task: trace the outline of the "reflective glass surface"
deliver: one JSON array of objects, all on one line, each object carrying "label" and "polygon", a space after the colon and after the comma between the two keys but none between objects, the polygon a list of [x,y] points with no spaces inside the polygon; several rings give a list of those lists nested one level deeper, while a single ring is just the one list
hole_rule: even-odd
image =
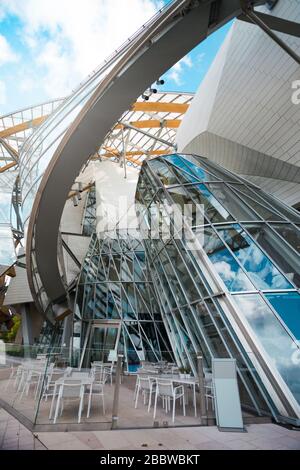
[{"label": "reflective glass surface", "polygon": [[299,355],[299,348],[289,335],[268,306],[258,294],[238,295],[234,297],[239,307],[240,311],[248,322],[270,359],[269,359],[275,366],[290,389],[299,404],[300,402],[300,382],[299,365],[297,358]]},{"label": "reflective glass surface", "polygon": [[212,228],[206,227],[205,229],[196,229],[196,235],[198,239],[213,265],[216,271],[220,276],[229,290],[230,292],[254,290],[254,287],[251,282],[242,269],[229,250],[215,232]]},{"label": "reflective glass surface", "polygon": [[182,183],[182,177],[189,182],[197,182],[197,180],[204,181],[212,181],[219,180],[215,176],[204,170],[205,169],[194,163],[187,158],[183,158],[179,155],[169,155],[165,157],[165,160],[171,163],[176,168],[176,172],[178,175],[179,179]]},{"label": "reflective glass surface", "polygon": [[267,294],[266,297],[270,303],[276,311],[293,334],[297,340],[300,340],[300,295],[296,292],[286,293],[280,292],[282,293]]},{"label": "reflective glass surface", "polygon": [[[297,321],[299,306],[299,295],[294,288],[299,285],[299,243],[297,230],[286,218],[291,210],[274,202],[253,185],[201,157],[179,154],[156,158],[159,179],[150,182],[152,186],[150,192],[142,171],[138,186],[146,197],[155,191],[155,204],[163,203],[168,196],[183,212],[188,206],[192,207],[190,217],[184,220],[189,229],[170,234],[170,238],[167,242],[161,239],[144,241],[150,267],[151,277],[164,322],[171,338],[171,344],[178,363],[185,367],[189,365],[196,374],[195,353],[202,351],[206,367],[211,367],[211,357],[236,357],[239,374],[241,397],[243,403],[263,410],[276,408],[264,386],[264,380],[252,364],[251,357],[244,351],[240,337],[244,333],[233,331],[225,309],[228,292],[221,293],[216,274],[220,277],[239,306],[250,325],[247,330],[251,338],[256,339],[265,362],[275,375],[279,373],[294,395],[299,401],[300,380],[299,367],[292,359],[296,346],[291,334],[298,338],[299,330]],[[199,224],[195,215],[198,206],[203,216]],[[168,170],[162,178],[161,164],[164,160]],[[153,208],[146,209],[149,218],[153,217]],[[203,247],[204,253],[200,250],[196,240]],[[212,264],[206,263],[205,254]],[[148,165],[147,160],[144,164],[144,171]],[[155,164],[151,168],[155,173]]]},{"label": "reflective glass surface", "polygon": [[218,232],[229,247],[242,266],[249,276],[256,287],[263,290],[270,289],[291,289],[293,287],[251,238],[245,232],[239,225],[236,224],[229,228],[218,228]]},{"label": "reflective glass surface", "polygon": [[[278,236],[274,230],[265,224],[243,224],[247,231],[255,241],[263,250],[277,265],[290,281],[291,281],[298,287],[300,287],[300,259],[291,248],[289,243],[287,243],[289,237],[295,239],[297,235],[297,230],[291,225],[289,230],[285,232],[284,239]],[[271,227],[275,228],[272,224]],[[299,244],[300,242],[300,236],[299,238]]]}]

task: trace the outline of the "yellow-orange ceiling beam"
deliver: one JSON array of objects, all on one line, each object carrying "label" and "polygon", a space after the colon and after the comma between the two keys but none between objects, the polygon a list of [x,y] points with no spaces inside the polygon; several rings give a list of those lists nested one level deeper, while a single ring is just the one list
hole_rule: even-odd
[{"label": "yellow-orange ceiling beam", "polygon": [[[162,150],[152,150],[148,152],[140,150],[134,151],[127,151],[126,154],[126,158],[128,157],[146,155],[158,155],[169,154],[167,153],[171,151],[171,149],[166,149]],[[106,149],[108,153],[100,155],[102,156],[100,157],[110,158],[111,156],[122,157],[122,154],[120,154],[114,149],[106,148]]]},{"label": "yellow-orange ceiling beam", "polygon": [[132,105],[131,109],[132,111],[153,112],[160,112],[175,113],[184,114],[187,110],[189,108],[189,104],[183,103],[176,103],[156,102],[152,102],[147,101],[143,102],[137,102]]},{"label": "yellow-orange ceiling beam", "polygon": [[3,167],[0,167],[0,173],[2,173],[11,168],[17,165],[17,163],[16,162],[12,162],[8,164]]},{"label": "yellow-orange ceiling beam", "polygon": [[[147,120],[133,121],[129,124],[139,129],[144,128],[158,128],[162,127],[171,128],[177,128],[181,125],[181,120],[167,120],[163,121],[163,125],[160,120],[154,120],[149,119],[151,120]],[[116,129],[120,129],[123,127],[122,124],[118,124],[115,128]]]},{"label": "yellow-orange ceiling beam", "polygon": [[[126,160],[135,164],[139,166],[142,166],[142,162],[137,159],[135,159],[131,157],[126,156]],[[115,155],[108,154],[104,154],[106,155],[101,155],[101,158],[110,158]]]},{"label": "yellow-orange ceiling beam", "polygon": [[13,135],[28,129],[39,126],[41,124],[47,119],[48,115],[46,115],[34,119],[29,121],[24,122],[15,126],[5,129],[0,131],[0,137],[3,138],[8,137],[11,135]]},{"label": "yellow-orange ceiling beam", "polygon": [[0,137],[0,142],[9,153],[14,156],[14,157],[17,161],[19,159],[19,155],[17,151],[6,141],[4,140]]}]

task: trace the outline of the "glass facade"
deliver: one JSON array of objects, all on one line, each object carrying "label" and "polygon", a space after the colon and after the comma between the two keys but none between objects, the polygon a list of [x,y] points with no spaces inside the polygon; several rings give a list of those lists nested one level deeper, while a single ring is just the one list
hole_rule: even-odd
[{"label": "glass facade", "polygon": [[[134,371],[141,361],[155,362],[162,360],[172,360],[171,350],[147,267],[146,255],[142,241],[138,239],[136,233],[130,234],[127,230],[111,233],[107,232],[102,236],[93,235],[91,241],[88,253],[84,263],[77,288],[73,345],[73,357],[79,361],[82,354],[82,361],[87,361],[88,352],[92,350],[92,355],[98,354],[103,344],[104,339],[90,334],[90,326],[110,326],[109,322],[114,321],[114,325],[120,325],[121,332],[117,344],[110,342],[106,343],[106,349],[115,349],[120,353],[124,354],[128,370]],[[88,334],[91,339],[86,340]]]},{"label": "glass facade", "polygon": [[82,226],[82,235],[86,236],[90,236],[95,232],[96,226],[96,196],[95,183],[90,189],[88,194],[87,196],[85,209],[83,221]]},{"label": "glass facade", "polygon": [[[233,357],[237,359],[239,377],[246,401],[263,410],[267,406],[274,410],[274,403],[269,396],[270,386],[265,386],[264,381],[245,350],[245,339],[252,344],[259,362],[269,368],[275,379],[272,383],[282,388],[284,394],[293,405],[293,412],[299,416],[300,388],[299,339],[300,331],[299,256],[300,214],[286,206],[257,187],[223,169],[207,159],[193,155],[174,154],[150,159],[145,162],[141,171],[136,194],[137,210],[156,296],[177,362],[181,365],[190,367],[196,373],[195,356],[200,350],[209,369],[212,357]],[[226,309],[227,299],[233,304],[236,317],[245,328],[244,332],[232,328],[230,317]],[[183,231],[178,231],[175,213],[187,206],[191,207],[190,215],[182,218]],[[166,213],[170,227],[169,236],[162,232]],[[202,213],[200,218],[195,216],[198,210]]]}]

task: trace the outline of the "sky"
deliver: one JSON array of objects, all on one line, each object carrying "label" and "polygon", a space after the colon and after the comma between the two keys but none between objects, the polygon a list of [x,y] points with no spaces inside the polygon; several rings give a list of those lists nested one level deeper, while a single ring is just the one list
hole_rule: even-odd
[{"label": "sky", "polygon": [[[0,115],[28,106],[49,100],[66,96],[114,50],[154,14],[167,0],[0,0]],[[230,27],[230,22],[208,38],[174,66],[164,75],[165,83],[159,90],[193,92],[197,90],[225,37]]]}]

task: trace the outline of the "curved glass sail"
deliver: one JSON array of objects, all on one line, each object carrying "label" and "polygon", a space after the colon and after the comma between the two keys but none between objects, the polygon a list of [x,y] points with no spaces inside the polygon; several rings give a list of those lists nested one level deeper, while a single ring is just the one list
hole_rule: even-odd
[{"label": "curved glass sail", "polygon": [[[299,357],[300,317],[300,296],[299,291],[300,277],[299,232],[300,214],[268,195],[245,180],[231,173],[205,158],[194,155],[173,154],[149,159],[144,163],[137,189],[138,213],[141,226],[147,225],[146,235],[155,233],[157,240],[150,238],[145,241],[146,251],[151,261],[152,278],[157,297],[175,355],[184,366],[189,365],[196,371],[195,356],[197,351],[201,351],[209,368],[212,357],[236,357],[241,381],[254,397],[254,388],[258,386],[265,398],[269,384],[259,374],[242,345],[246,340],[252,344],[258,361],[262,360],[272,372],[283,392],[294,409],[295,415],[300,416],[300,364],[295,358]],[[239,332],[230,327],[231,317],[227,311],[234,305],[236,321],[241,324]],[[162,223],[164,213],[169,215],[170,230],[167,238],[163,238]],[[256,393],[255,404],[259,407],[263,406]],[[181,214],[181,231],[178,227],[178,209]],[[269,407],[275,405],[269,397]],[[267,389],[261,388],[263,381]]]}]

